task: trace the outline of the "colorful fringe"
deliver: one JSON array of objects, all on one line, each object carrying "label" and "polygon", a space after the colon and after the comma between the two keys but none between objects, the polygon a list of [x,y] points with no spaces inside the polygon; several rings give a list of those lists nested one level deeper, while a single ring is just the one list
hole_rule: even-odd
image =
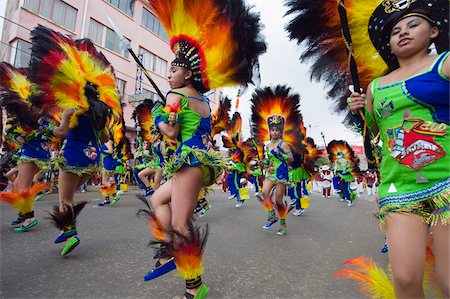
[{"label": "colorful fringe", "polygon": [[60,207],[56,204],[53,208],[53,213],[50,213],[50,219],[52,223],[56,228],[65,232],[74,229],[76,225],[76,218],[87,203],[87,201],[83,201],[78,203],[72,207],[70,205],[64,204],[63,211],[60,211]]},{"label": "colorful fringe", "polygon": [[[375,262],[370,258],[361,256],[345,261],[344,264],[348,268],[332,273],[336,277],[341,278],[346,280],[350,279],[358,283],[362,294],[371,298],[396,298],[392,280],[384,270],[377,266]],[[437,286],[437,281],[434,270],[435,268],[435,261],[434,254],[432,250],[432,238],[430,234],[427,241],[426,258],[423,285],[426,296],[444,298],[444,297]]]},{"label": "colorful fringe", "polygon": [[33,185],[30,189],[20,192],[16,190],[5,192],[0,192],[0,200],[1,200],[9,204],[14,208],[21,214],[24,215],[33,211],[34,201],[35,196],[48,187],[44,182],[40,182]]},{"label": "colorful fringe", "polygon": [[207,186],[212,185],[217,180],[218,176],[222,174],[225,166],[225,161],[219,153],[214,151],[210,151],[183,147],[182,151],[180,155],[174,156],[174,159],[166,161],[164,171],[170,179],[184,164],[190,165],[190,158],[192,154],[203,166],[210,168],[211,172],[214,175],[208,179]]},{"label": "colorful fringe", "polygon": [[278,217],[281,219],[286,219],[288,215],[289,210],[287,205],[284,203],[281,204],[277,203],[274,206]]},{"label": "colorful fringe", "polygon": [[202,262],[204,249],[207,239],[209,230],[207,225],[203,230],[194,226],[191,222],[188,223],[189,235],[185,236],[179,232],[173,230],[172,245],[169,251],[174,258],[180,276],[186,280],[194,280],[201,276],[203,272]]},{"label": "colorful fringe", "polygon": [[[403,204],[399,203],[384,205],[381,207],[379,212],[380,226],[383,229],[386,223],[386,219],[389,213],[409,213],[416,214],[422,217],[424,222],[429,225],[434,226],[440,223],[443,225],[448,225],[450,222],[450,189],[447,189],[438,195],[423,201],[411,203]],[[430,206],[432,211],[430,213]]]}]

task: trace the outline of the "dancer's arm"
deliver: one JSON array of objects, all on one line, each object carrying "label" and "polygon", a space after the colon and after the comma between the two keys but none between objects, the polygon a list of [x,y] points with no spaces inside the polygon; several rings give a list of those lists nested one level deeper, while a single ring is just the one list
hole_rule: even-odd
[{"label": "dancer's arm", "polygon": [[[171,125],[168,123],[162,122],[158,122],[158,127],[162,133],[169,137],[169,138],[174,139],[178,136],[180,128],[180,124],[178,123]],[[169,105],[180,105],[181,103],[182,97],[180,94],[174,93],[169,93],[166,97],[166,106]]]},{"label": "dancer's arm", "polygon": [[67,135],[69,131],[69,125],[70,119],[73,114],[75,110],[73,108],[69,108],[64,111],[62,116],[61,123],[58,127],[53,130],[53,134],[57,137],[64,139]]}]

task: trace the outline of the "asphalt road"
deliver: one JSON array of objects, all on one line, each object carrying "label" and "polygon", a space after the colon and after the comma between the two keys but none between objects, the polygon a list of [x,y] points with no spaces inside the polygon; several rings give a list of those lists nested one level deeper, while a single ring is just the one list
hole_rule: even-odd
[{"label": "asphalt road", "polygon": [[[342,268],[342,262],[359,255],[372,256],[381,266],[386,267],[388,256],[379,252],[385,240],[372,213],[377,209],[372,197],[361,196],[351,208],[336,198],[324,199],[316,193],[311,194],[310,208],[300,217],[289,215],[287,220],[288,228],[286,236],[276,236],[277,224],[269,230],[261,229],[267,218],[256,199],[249,199],[241,209],[235,209],[234,204],[222,190],[216,189],[209,197],[213,206],[206,216],[196,222],[203,225],[209,223],[210,233],[205,253],[203,279],[210,289],[209,298],[363,298],[354,283],[346,283],[334,278],[332,273]],[[147,245],[151,237],[144,219],[136,217],[136,211],[144,205],[135,198],[136,189],[126,192],[116,206],[97,207],[100,195],[96,187],[90,187],[90,192],[76,195],[76,200],[86,199],[90,201],[79,217],[77,227],[81,243],[74,251],[64,258],[59,255],[63,245],[52,242],[59,233],[45,217],[57,200],[56,194],[46,196],[42,201],[36,202],[36,215],[40,225],[25,233],[13,233],[9,224],[16,216],[16,211],[4,203],[0,203],[0,254],[1,258],[0,281],[0,298],[180,298],[184,293],[184,282],[174,271],[151,282],[144,282],[143,277],[154,265],[152,250]]]}]

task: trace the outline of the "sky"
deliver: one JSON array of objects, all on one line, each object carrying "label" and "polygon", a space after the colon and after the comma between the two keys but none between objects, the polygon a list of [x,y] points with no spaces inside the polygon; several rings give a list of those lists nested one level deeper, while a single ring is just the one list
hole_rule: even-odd
[{"label": "sky", "polygon": [[[287,10],[282,0],[247,0],[246,2],[254,5],[253,11],[260,12],[261,22],[265,27],[262,33],[265,37],[267,45],[267,52],[260,57],[261,88],[268,86],[275,86],[279,84],[284,84],[290,86],[293,92],[297,93],[301,96],[300,108],[308,134],[315,140],[316,145],[323,147],[324,143],[320,133],[324,133],[326,144],[335,139],[343,139],[353,145],[362,145],[362,137],[350,131],[341,124],[345,115],[338,115],[333,111],[334,103],[327,98],[326,93],[327,88],[322,83],[311,82],[308,65],[300,62],[301,49],[294,40],[290,41],[284,27],[291,17],[283,17]],[[249,120],[251,116],[250,100],[253,89],[251,85],[240,98],[239,111],[243,120],[243,130],[244,138],[249,137],[250,131]],[[237,88],[226,88],[223,93],[233,99],[233,110],[234,102],[237,92]]]}]

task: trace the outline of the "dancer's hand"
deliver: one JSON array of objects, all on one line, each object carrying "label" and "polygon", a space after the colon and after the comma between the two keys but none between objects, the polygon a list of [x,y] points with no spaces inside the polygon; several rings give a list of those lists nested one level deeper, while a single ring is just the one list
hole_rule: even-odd
[{"label": "dancer's hand", "polygon": [[356,112],[359,110],[364,108],[366,103],[366,96],[363,92],[362,94],[356,92],[352,92],[351,96],[348,98],[347,99],[348,106],[351,111],[355,113]]}]

